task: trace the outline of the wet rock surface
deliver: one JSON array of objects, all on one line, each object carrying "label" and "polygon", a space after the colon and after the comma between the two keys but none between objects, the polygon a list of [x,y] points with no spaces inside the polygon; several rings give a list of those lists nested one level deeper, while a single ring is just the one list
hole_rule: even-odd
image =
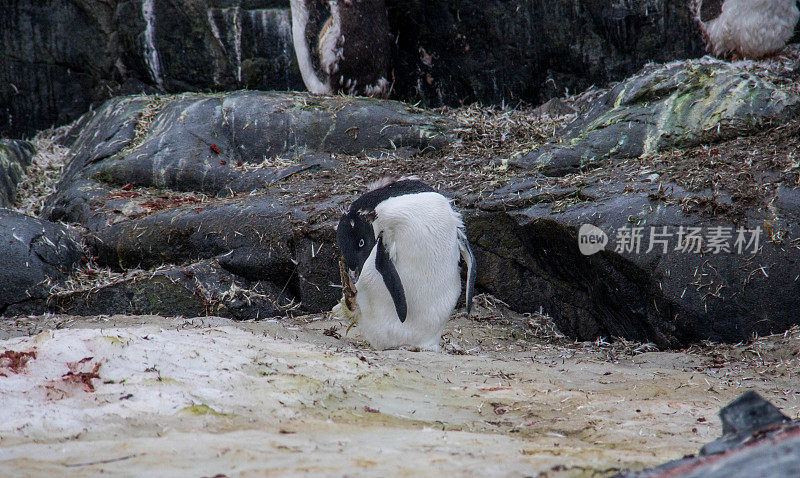
[{"label": "wet rock surface", "polygon": [[702,40],[686,2],[669,0],[618,2],[603,0],[572,1],[568,0],[549,1],[527,0],[512,3],[496,0],[476,2],[471,0],[436,0],[422,3],[387,0],[391,28],[398,36],[394,62],[397,75],[396,90],[401,98],[420,98],[430,106],[467,104],[475,101],[511,104],[520,100],[537,104],[561,95],[623,78],[636,71],[649,61],[661,62],[701,56],[703,52]]},{"label": "wet rock surface", "polygon": [[288,2],[272,0],[250,1],[195,1],[127,0],[102,1],[88,0],[54,0],[45,2],[19,2],[6,6],[6,14],[0,20],[0,46],[6,67],[0,69],[0,102],[3,106],[0,122],[0,134],[20,137],[51,126],[68,123],[112,96],[146,92],[173,92],[249,88],[257,89],[304,90],[293,52]]},{"label": "wet rock surface", "polygon": [[33,145],[27,141],[11,140],[0,140],[0,207],[7,207],[14,202],[17,185],[20,181],[24,173],[26,167],[30,164],[34,149]]},{"label": "wet rock surface", "polygon": [[9,316],[44,310],[43,302],[49,297],[48,278],[54,282],[65,278],[81,259],[82,251],[76,240],[75,234],[70,233],[61,225],[23,215],[4,208],[0,208],[0,248],[3,258],[3,266],[0,270],[0,313]]},{"label": "wet rock surface", "polygon": [[[47,127],[69,123],[112,96],[146,92],[171,92],[248,89],[304,90],[291,41],[291,20],[287,0],[204,0],[200,1],[126,0],[52,0],[45,2],[21,1],[8,6],[0,22],[0,50],[7,66],[0,70],[0,135],[21,137]],[[695,57],[702,54],[702,39],[683,0],[639,0],[621,3],[609,0],[551,1],[531,0],[520,2],[460,0],[414,1],[386,1],[394,48],[391,59],[395,98],[437,106],[444,104],[543,102],[552,97],[627,76],[648,62]]]}]

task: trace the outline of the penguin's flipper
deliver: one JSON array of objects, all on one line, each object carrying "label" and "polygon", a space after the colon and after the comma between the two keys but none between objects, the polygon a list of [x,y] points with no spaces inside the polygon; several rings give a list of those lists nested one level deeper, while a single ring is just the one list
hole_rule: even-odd
[{"label": "penguin's flipper", "polygon": [[401,322],[406,321],[407,311],[407,306],[403,286],[398,273],[388,254],[383,242],[383,234],[378,235],[375,265],[377,270],[381,275],[394,303],[397,314]]},{"label": "penguin's flipper", "polygon": [[459,247],[462,260],[467,264],[467,273],[466,286],[465,301],[468,315],[471,313],[472,301],[474,294],[474,287],[476,271],[476,262],[467,238],[463,230],[459,229],[458,231],[459,241]]}]

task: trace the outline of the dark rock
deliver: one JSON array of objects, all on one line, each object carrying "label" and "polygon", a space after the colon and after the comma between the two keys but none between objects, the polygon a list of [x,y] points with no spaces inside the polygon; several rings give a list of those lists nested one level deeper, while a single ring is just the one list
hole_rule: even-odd
[{"label": "dark rock", "polygon": [[800,97],[782,90],[750,73],[724,61],[705,59],[698,61],[677,62],[645,68],[643,72],[618,84],[607,93],[586,113],[562,130],[563,145],[547,145],[510,161],[513,166],[537,169],[548,176],[560,176],[596,165],[603,160],[633,158],[675,148],[684,148],[715,142],[783,123],[800,113]]},{"label": "dark rock", "polygon": [[[0,27],[0,135],[22,136],[55,124],[72,122],[90,108],[117,94],[250,89],[304,90],[293,49],[287,0],[112,0],[52,0],[35,2],[27,0],[5,5]],[[461,0],[396,0],[386,1],[394,48],[392,55],[393,92],[396,97],[433,106],[478,102],[515,104],[521,101],[539,103],[564,93],[623,78],[650,61],[664,61],[701,55],[702,40],[684,0],[637,0],[626,2],[606,0],[525,0],[520,2]]]},{"label": "dark rock", "polygon": [[704,446],[699,456],[689,456],[663,464],[657,467],[637,472],[620,473],[616,478],[654,478],[661,477],[682,478],[747,478],[751,477],[782,478],[796,477],[800,472],[800,422],[791,422],[772,405],[752,391],[747,392],[720,411],[720,416],[723,422],[724,436],[717,440]]},{"label": "dark rock", "polygon": [[49,288],[45,281],[50,278],[55,283],[65,277],[81,259],[82,251],[75,239],[63,226],[34,218],[6,209],[0,209],[0,248],[3,258],[3,266],[0,270],[0,314],[14,315],[8,310],[14,308],[14,314],[25,311],[30,307],[41,311],[43,300],[48,297]]},{"label": "dark rock", "polygon": [[741,446],[726,453],[708,456],[689,457],[671,462],[652,469],[642,471],[619,474],[616,478],[657,478],[661,477],[680,478],[792,478],[800,475],[800,426],[792,423],[762,436],[753,436],[746,446]]},{"label": "dark rock", "polygon": [[[539,187],[531,190],[528,182],[513,180],[508,187],[485,194],[464,217],[479,267],[477,285],[521,311],[541,310],[551,315],[561,331],[580,340],[614,336],[653,342],[662,347],[677,347],[706,339],[729,342],[747,340],[750,336],[783,332],[798,322],[796,298],[800,292],[796,269],[800,261],[800,251],[771,239],[764,224],[773,216],[767,209],[747,209],[748,218],[740,219],[688,210],[682,206],[697,197],[672,182],[650,182],[648,173],[632,177],[628,169],[603,170],[572,187]],[[583,224],[596,225],[608,238],[609,244],[598,253],[587,256],[580,252],[578,231]],[[800,212],[787,201],[776,214],[787,219],[780,227],[786,238],[797,238],[800,230],[794,221]],[[681,229],[700,228],[702,239],[700,252],[678,250],[678,235]],[[709,249],[708,239],[716,227],[728,228],[727,251]],[[625,233],[632,237],[634,227],[641,227],[640,248],[620,248]],[[651,234],[665,231],[666,227],[666,248],[657,242],[648,252]],[[741,243],[741,253],[736,245],[740,227],[746,242],[758,235],[758,248]],[[659,200],[665,188],[670,197]]]},{"label": "dark rock", "polygon": [[172,208],[137,219],[119,221],[110,226],[98,229],[88,240],[100,263],[120,269],[137,268],[152,268],[162,264],[190,263],[215,258],[222,269],[239,277],[242,282],[262,281],[274,284],[291,297],[303,302],[304,310],[319,311],[328,308],[337,301],[340,291],[331,285],[337,283],[338,260],[333,237],[334,227],[332,223],[319,231],[301,231],[297,225],[309,223],[309,214],[300,207],[278,196],[260,194],[211,202],[198,209],[194,205]]},{"label": "dark rock", "polygon": [[65,124],[76,119],[90,108],[115,95],[147,92],[250,88],[259,89],[302,90],[303,86],[292,47],[288,2],[273,0],[240,1],[214,0],[169,2],[158,0],[49,0],[42,2],[23,1],[4,6],[0,24],[0,135],[27,135],[55,124]]},{"label": "dark rock", "polygon": [[[796,114],[799,103],[793,95],[748,73],[735,73],[731,65],[703,59],[697,67],[682,64],[646,68],[644,73],[618,85],[591,107],[589,114],[566,128],[573,133],[572,146],[548,145],[517,161],[522,167],[505,187],[462,199],[475,209],[467,214],[467,228],[480,264],[478,284],[519,310],[545,310],[565,334],[587,341],[599,336],[619,336],[674,347],[708,339],[733,342],[784,331],[798,323],[797,300],[800,289],[796,269],[800,261],[799,249],[786,246],[799,238],[800,198],[796,184],[796,166],[789,160],[798,146],[796,120],[786,125],[788,116]],[[578,230],[585,225],[596,226],[611,244],[595,255],[585,256],[578,246]],[[727,85],[713,94],[686,81],[686,91],[674,82],[682,77],[667,72],[705,71],[702,76]],[[680,231],[700,230],[702,246],[681,250],[677,247]],[[536,169],[544,167],[549,174],[575,171],[582,165],[598,167],[556,180],[541,176]],[[620,247],[623,234],[633,234],[634,228],[641,228],[640,248]],[[773,122],[781,132],[724,140],[728,135],[753,133],[759,124],[768,129]],[[717,230],[725,247],[710,249],[708,239]],[[649,245],[649,239],[666,230],[666,243]],[[722,91],[746,91],[740,101],[733,96],[719,97]],[[680,151],[658,155],[659,145]],[[713,148],[690,145],[718,141]],[[707,114],[716,105],[721,113]]]},{"label": "dark rock", "polygon": [[[324,168],[335,164],[330,154],[379,154],[396,149],[441,148],[454,138],[446,132],[447,122],[436,116],[417,112],[403,103],[342,97],[324,98],[303,94],[248,92],[237,92],[217,95],[183,95],[171,97],[127,97],[110,100],[81,126],[87,133],[78,137],[72,147],[74,155],[59,187],[60,194],[76,181],[90,179],[110,185],[134,184],[138,186],[167,188],[178,191],[193,191],[218,196],[259,189],[302,171]],[[54,212],[51,217],[60,218],[64,213]]]},{"label": "dark rock", "polygon": [[396,0],[387,2],[391,30],[398,36],[394,64],[397,79],[393,89],[404,99],[420,99],[429,105],[470,103],[474,101],[512,104],[522,101],[540,103],[568,92],[582,91],[592,85],[621,79],[636,71],[649,61],[659,62],[700,56],[703,51],[702,39],[685,0],[671,0],[615,2],[606,0],[508,1],[440,0],[425,1]]},{"label": "dark rock", "polygon": [[559,116],[576,113],[576,109],[566,103],[560,98],[552,98],[535,109],[535,112],[540,115],[549,115],[554,117]]},{"label": "dark rock", "polygon": [[226,271],[215,261],[201,261],[190,265],[164,269],[151,273],[143,273],[138,276],[88,291],[82,291],[51,297],[48,303],[48,309],[55,312],[67,312],[73,315],[130,314],[157,314],[167,316],[196,316],[215,315],[242,319],[265,318],[281,314],[291,302],[290,297],[271,283],[264,281],[247,281]]},{"label": "dark rock", "polygon": [[791,420],[779,411],[779,409],[764,399],[754,391],[748,391],[719,411],[719,415],[723,426],[723,436],[719,439],[704,446],[700,451],[700,455],[710,455],[727,452],[748,440],[757,431],[786,423]]},{"label": "dark rock", "polygon": [[769,426],[788,422],[789,418],[782,414],[779,409],[754,392],[750,390],[720,410],[720,417],[723,427],[723,435],[743,433],[751,433]]},{"label": "dark rock", "polygon": [[30,164],[35,150],[31,142],[15,140],[0,140],[0,207],[7,207],[13,203],[16,195],[17,185],[22,178],[25,170]]}]

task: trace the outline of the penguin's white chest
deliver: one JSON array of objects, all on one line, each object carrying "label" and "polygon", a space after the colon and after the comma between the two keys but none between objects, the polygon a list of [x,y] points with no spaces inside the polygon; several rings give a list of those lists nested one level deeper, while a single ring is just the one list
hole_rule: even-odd
[{"label": "penguin's white chest", "polygon": [[356,299],[361,312],[357,328],[375,348],[391,348],[405,345],[438,351],[442,331],[454,308],[461,292],[459,234],[463,224],[459,214],[454,211],[446,198],[437,193],[426,192],[390,198],[375,208],[377,218],[373,224],[376,236],[382,234],[389,255],[396,268],[404,289],[407,306],[407,316],[404,323],[399,320],[392,297],[375,265],[376,250],[372,251],[365,263],[356,286],[357,294]]}]

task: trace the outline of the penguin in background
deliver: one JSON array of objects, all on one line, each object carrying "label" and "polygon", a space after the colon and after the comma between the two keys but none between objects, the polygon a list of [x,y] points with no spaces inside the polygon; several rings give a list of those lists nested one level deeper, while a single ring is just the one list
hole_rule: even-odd
[{"label": "penguin in background", "polygon": [[718,8],[718,14],[712,19],[703,20],[704,15],[708,13],[704,7],[704,0],[693,0],[692,9],[706,41],[708,49],[715,57],[739,59],[758,59],[776,53],[782,49],[792,36],[800,14],[795,0],[724,0]]},{"label": "penguin in background", "polygon": [[383,349],[405,346],[437,351],[443,330],[461,293],[460,260],[467,265],[466,294],[467,313],[471,310],[476,268],[460,214],[455,211],[447,198],[420,181],[412,179],[401,179],[380,186],[359,197],[342,217],[337,228],[337,242],[356,291],[358,329],[374,348]]},{"label": "penguin in background", "polygon": [[310,93],[331,95],[340,92],[353,95],[384,97],[389,95],[391,87],[389,80],[391,37],[389,29],[388,15],[384,0],[291,0],[292,30],[293,42],[303,81]]}]

